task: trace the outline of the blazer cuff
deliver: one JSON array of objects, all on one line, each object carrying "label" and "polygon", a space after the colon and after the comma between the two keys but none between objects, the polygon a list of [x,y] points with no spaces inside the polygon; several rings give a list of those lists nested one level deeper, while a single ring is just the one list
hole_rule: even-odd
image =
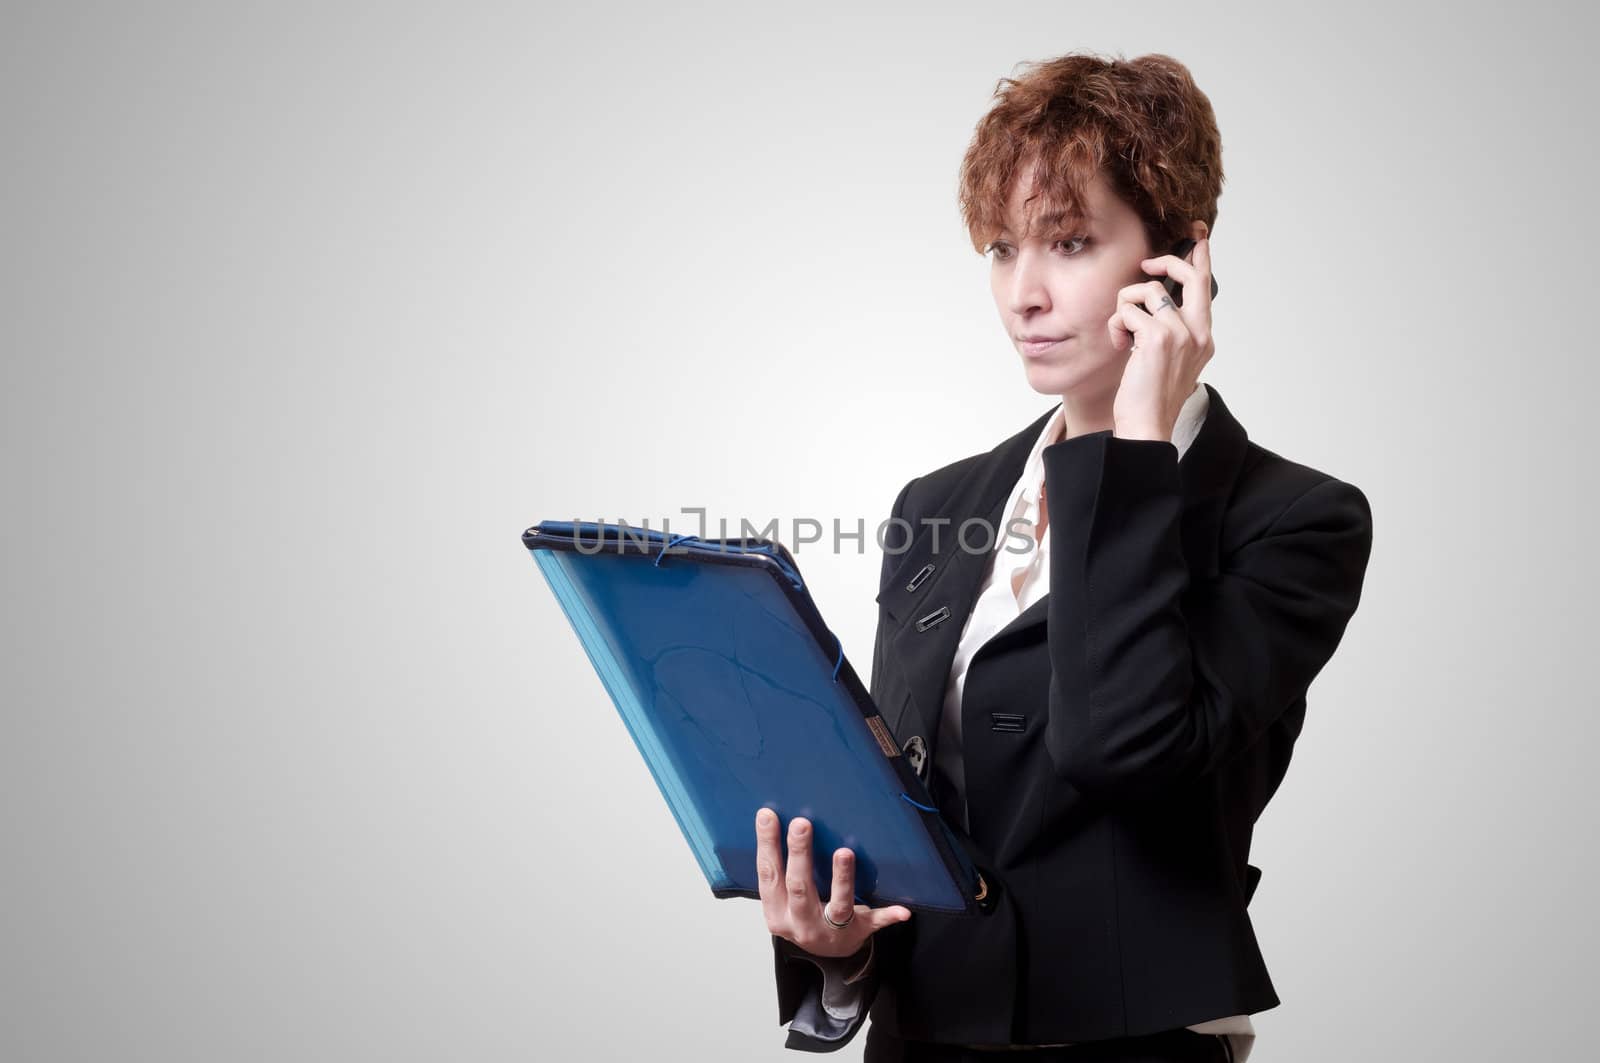
[{"label": "blazer cuff", "polygon": [[[772,935],[779,971],[780,1021],[786,1023],[789,1031],[786,1047],[808,1051],[834,1051],[852,1040],[866,1016],[876,986],[873,937],[852,957],[825,957],[811,954],[778,935]],[[800,971],[816,971],[802,981]]]}]

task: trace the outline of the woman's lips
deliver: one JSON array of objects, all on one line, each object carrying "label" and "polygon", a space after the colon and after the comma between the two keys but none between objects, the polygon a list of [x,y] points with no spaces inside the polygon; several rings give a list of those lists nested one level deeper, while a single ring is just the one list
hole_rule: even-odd
[{"label": "woman's lips", "polygon": [[1019,341],[1022,352],[1029,356],[1037,356],[1050,352],[1071,336],[1052,340],[1050,339],[1032,341],[1026,340]]}]

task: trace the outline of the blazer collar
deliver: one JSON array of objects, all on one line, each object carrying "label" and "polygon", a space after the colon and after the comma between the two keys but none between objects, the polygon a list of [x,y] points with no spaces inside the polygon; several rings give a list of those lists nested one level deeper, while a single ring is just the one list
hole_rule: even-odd
[{"label": "blazer collar", "polygon": [[[973,461],[946,497],[921,516],[926,523],[913,529],[913,541],[877,600],[898,625],[891,637],[905,668],[914,708],[931,745],[936,733],[950,666],[992,559],[992,552],[978,553],[962,549],[957,538],[963,522],[976,517],[1003,535],[1001,512],[1043,427],[1055,409],[1054,405],[1029,425]],[[1213,578],[1220,570],[1219,544],[1222,518],[1247,449],[1247,433],[1213,386],[1206,382],[1209,403],[1205,421],[1179,463],[1182,502],[1180,530],[1184,555],[1193,579]],[[1048,592],[988,641],[983,649],[1020,637],[1046,621]],[[967,540],[980,543],[988,533],[974,525]],[[935,569],[920,580],[916,576],[931,563]]]}]

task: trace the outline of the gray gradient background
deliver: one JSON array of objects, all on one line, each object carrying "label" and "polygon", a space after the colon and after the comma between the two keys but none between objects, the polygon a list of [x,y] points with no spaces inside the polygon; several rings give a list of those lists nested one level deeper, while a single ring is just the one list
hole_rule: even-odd
[{"label": "gray gradient background", "polygon": [[[0,762],[0,1058],[11,1060],[786,1059],[758,902],[716,902],[518,534],[540,518],[643,519],[704,505],[713,515],[879,521],[908,477],[992,445],[1039,414],[955,213],[955,167],[1000,75],[1067,49],[1173,54],[1188,63],[1219,113],[1228,175],[1215,240],[1217,355],[1205,373],[1261,444],[1360,485],[1375,508],[1375,546],[1362,609],[1310,697],[1310,717],[1288,780],[1258,827],[1253,918],[1284,1005],[1258,1017],[1258,1061],[1569,1059],[1588,1054],[1595,983],[1595,799],[1582,781],[1596,737],[1592,649],[1593,147],[1592,15],[1575,5],[1032,5],[979,16],[975,7],[571,6],[6,5],[0,36],[4,276],[5,697]],[[869,659],[877,553],[799,552],[824,613],[857,663]]]}]

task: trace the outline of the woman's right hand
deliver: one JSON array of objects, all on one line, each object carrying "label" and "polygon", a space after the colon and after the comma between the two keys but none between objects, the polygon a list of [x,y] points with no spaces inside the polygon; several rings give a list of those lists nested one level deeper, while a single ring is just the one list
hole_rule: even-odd
[{"label": "woman's right hand", "polygon": [[835,922],[850,922],[842,929],[837,929],[824,920],[824,906],[813,886],[811,824],[802,816],[792,819],[789,832],[787,869],[780,844],[778,815],[763,807],[756,816],[758,884],[768,930],[814,955],[826,957],[847,957],[855,954],[878,929],[911,919],[911,910],[899,904],[878,908],[854,904],[854,853],[843,847],[833,853],[833,877],[828,910]]}]

